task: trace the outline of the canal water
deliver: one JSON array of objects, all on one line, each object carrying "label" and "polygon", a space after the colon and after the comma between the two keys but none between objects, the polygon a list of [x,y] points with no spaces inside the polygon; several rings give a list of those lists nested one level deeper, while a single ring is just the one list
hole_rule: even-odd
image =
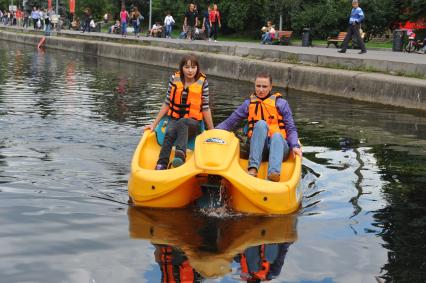
[{"label": "canal water", "polygon": [[[131,158],[141,135],[141,128],[154,118],[164,98],[168,79],[173,70],[49,50],[43,52],[31,47],[0,41],[0,282],[161,282],[161,278],[179,277],[182,282],[239,282],[255,276],[271,279],[275,282],[425,282],[426,272],[426,117],[425,113],[294,91],[285,94],[290,103],[304,148],[302,209],[295,215],[276,217],[259,217],[224,214],[202,215],[190,209],[174,210],[152,210],[127,207],[127,183]],[[211,100],[215,124],[227,117],[247,96],[252,89],[252,84],[209,77]]]}]

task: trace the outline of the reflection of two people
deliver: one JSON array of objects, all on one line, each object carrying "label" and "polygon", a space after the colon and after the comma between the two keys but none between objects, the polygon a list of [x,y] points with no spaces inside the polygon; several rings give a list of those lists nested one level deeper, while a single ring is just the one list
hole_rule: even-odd
[{"label": "reflection of two people", "polygon": [[239,266],[239,279],[249,282],[256,282],[272,280],[280,275],[289,246],[298,239],[296,228],[297,217],[293,215],[286,215],[278,217],[267,217],[253,216],[219,219],[196,215],[189,210],[158,210],[140,209],[131,207],[128,212],[129,216],[130,234],[131,238],[141,238],[151,241],[155,248],[155,259],[159,266],[161,271],[162,282],[201,282],[203,278],[213,278],[222,277],[231,272],[231,264],[234,260]]}]

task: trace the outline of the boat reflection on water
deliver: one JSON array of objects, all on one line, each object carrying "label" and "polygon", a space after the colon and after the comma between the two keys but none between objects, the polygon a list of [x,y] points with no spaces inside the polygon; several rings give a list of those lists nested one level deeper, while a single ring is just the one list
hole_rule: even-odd
[{"label": "boat reflection on water", "polygon": [[235,260],[239,265],[239,279],[249,282],[257,282],[272,279],[280,274],[289,246],[297,240],[297,215],[287,215],[270,217],[260,216],[244,216],[220,218],[214,218],[198,214],[189,209],[169,210],[160,210],[137,207],[129,207],[128,213],[129,221],[129,232],[131,238],[149,240],[155,247],[155,258],[160,267],[162,275],[162,282],[201,282],[203,278],[213,278],[222,277],[232,272],[231,265]]}]

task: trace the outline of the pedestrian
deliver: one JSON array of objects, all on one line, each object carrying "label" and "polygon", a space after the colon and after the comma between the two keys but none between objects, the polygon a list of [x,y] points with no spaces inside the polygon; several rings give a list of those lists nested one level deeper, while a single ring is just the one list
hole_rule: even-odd
[{"label": "pedestrian", "polygon": [[201,72],[197,57],[191,54],[182,56],[179,66],[179,70],[171,77],[165,101],[155,119],[151,124],[144,127],[144,130],[154,130],[163,117],[168,117],[168,125],[155,170],[166,170],[168,166],[173,145],[176,144],[175,156],[172,162],[173,167],[179,167],[185,162],[188,139],[194,137],[200,133],[200,123],[204,122],[209,130],[214,128],[211,112],[209,105],[209,92],[208,83],[205,75]]},{"label": "pedestrian", "polygon": [[210,24],[211,30],[210,39],[213,39],[215,43],[216,41],[217,43],[217,38],[218,30],[221,26],[221,19],[217,4],[214,4],[213,6],[213,10],[210,12],[209,17]]},{"label": "pedestrian", "polygon": [[212,9],[210,5],[207,8],[206,12],[204,13],[203,18],[202,31],[205,33],[206,37],[207,38],[208,38],[210,42],[210,38],[211,28],[209,17],[210,17],[210,13]]},{"label": "pedestrian", "polygon": [[51,27],[51,19],[50,17],[52,9],[48,10],[48,11],[44,13],[44,21],[45,25],[44,27],[45,35],[49,36],[50,35]]},{"label": "pedestrian", "polygon": [[25,10],[23,13],[24,17],[23,15],[24,20],[23,23],[23,28],[26,29],[29,27],[29,15],[28,11]]},{"label": "pedestrian", "polygon": [[86,8],[84,11],[84,17],[83,28],[82,32],[84,33],[85,31],[90,32],[90,28],[91,14],[89,8]]},{"label": "pedestrian", "polygon": [[355,36],[355,38],[358,43],[361,50],[358,54],[363,54],[367,52],[366,49],[365,45],[361,37],[360,32],[360,25],[363,21],[365,17],[363,11],[359,6],[359,1],[357,0],[353,0],[352,3],[352,8],[353,6],[349,20],[349,25],[347,33],[341,46],[341,49],[337,52],[341,53],[345,53],[348,46],[350,40]]},{"label": "pedestrian", "polygon": [[39,19],[39,10],[38,12],[37,7],[34,6],[32,11],[31,13],[31,17],[33,21],[33,26],[34,30],[37,29],[37,23]]},{"label": "pedestrian", "polygon": [[124,38],[127,34],[127,23],[129,16],[128,12],[126,11],[125,6],[122,6],[120,14],[121,28],[121,33]]},{"label": "pedestrian", "polygon": [[166,38],[171,38],[171,34],[172,32],[173,26],[175,23],[175,21],[170,11],[167,11],[166,16],[164,20],[165,32]]},{"label": "pedestrian", "polygon": [[250,140],[250,149],[248,169],[248,174],[257,177],[263,154],[268,152],[268,172],[267,179],[276,182],[280,181],[282,163],[292,151],[293,156],[297,155],[302,157],[302,152],[298,139],[297,129],[294,123],[292,112],[288,103],[281,94],[272,92],[272,76],[266,72],[262,72],[256,75],[254,86],[254,93],[247,99],[224,121],[217,126],[217,128],[230,131],[244,120],[248,120],[248,128],[247,135]]},{"label": "pedestrian", "polygon": [[140,13],[137,7],[134,7],[131,14],[132,24],[134,31],[135,36],[138,37],[139,37],[140,21],[141,14]]},{"label": "pedestrian", "polygon": [[189,4],[188,10],[185,14],[184,21],[185,30],[187,31],[187,38],[190,40],[194,40],[195,38],[195,27],[198,26],[198,14],[195,8],[195,4],[191,3],[192,4]]},{"label": "pedestrian", "polygon": [[23,13],[21,9],[19,7],[16,12],[17,25],[20,27],[22,26]]}]

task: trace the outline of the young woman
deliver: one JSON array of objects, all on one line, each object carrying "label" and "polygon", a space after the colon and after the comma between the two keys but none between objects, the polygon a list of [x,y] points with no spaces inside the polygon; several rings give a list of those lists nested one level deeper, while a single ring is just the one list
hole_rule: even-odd
[{"label": "young woman", "polygon": [[217,38],[218,30],[221,26],[221,19],[220,12],[219,12],[217,4],[214,4],[213,6],[213,10],[210,11],[209,18],[211,32],[210,35],[210,40],[214,39],[214,42],[217,42]]},{"label": "young woman", "polygon": [[200,70],[198,59],[192,54],[184,55],[179,65],[179,71],[174,74],[170,79],[166,99],[153,123],[144,127],[144,129],[154,130],[157,125],[164,116],[168,116],[169,120],[167,129],[163,143],[156,166],[156,170],[162,170],[167,169],[173,144],[176,143],[175,157],[172,162],[173,167],[181,166],[185,162],[188,139],[193,137],[200,133],[200,123],[203,119],[208,129],[214,129],[211,112],[209,106],[209,94],[208,83],[205,75]]}]

